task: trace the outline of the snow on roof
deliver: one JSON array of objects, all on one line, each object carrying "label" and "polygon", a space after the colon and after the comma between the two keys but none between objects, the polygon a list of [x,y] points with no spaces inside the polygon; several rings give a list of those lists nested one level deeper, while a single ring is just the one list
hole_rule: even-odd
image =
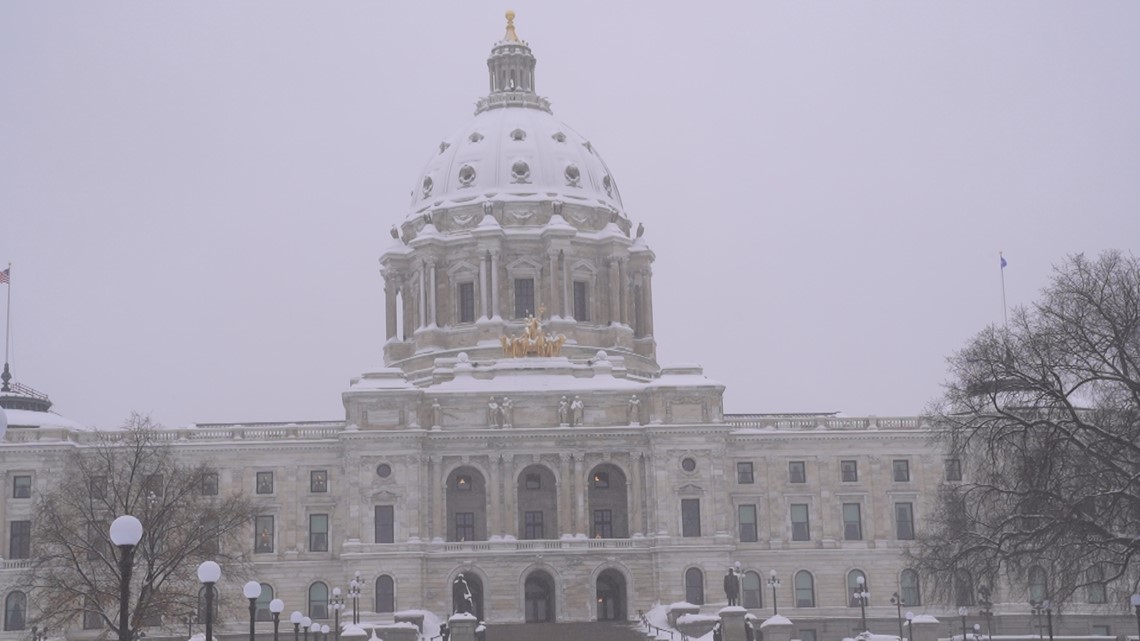
[{"label": "snow on roof", "polygon": [[13,409],[5,410],[10,428],[64,428],[79,431],[96,431],[95,428],[89,427],[67,418],[53,412],[41,412],[29,410]]},{"label": "snow on roof", "polygon": [[761,629],[769,626],[778,625],[792,625],[791,620],[781,615],[776,614],[768,618],[763,622],[761,624]]}]

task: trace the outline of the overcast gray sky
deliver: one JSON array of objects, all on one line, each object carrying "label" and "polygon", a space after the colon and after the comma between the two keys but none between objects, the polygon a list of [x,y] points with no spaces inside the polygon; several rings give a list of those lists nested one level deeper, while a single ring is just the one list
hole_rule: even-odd
[{"label": "overcast gray sky", "polygon": [[340,394],[350,377],[382,362],[383,309],[377,258],[389,240],[387,229],[406,215],[410,188],[440,140],[471,117],[474,100],[486,92],[486,55],[503,30],[507,7],[538,58],[537,89],[553,101],[555,115],[591,139],[614,173],[631,219],[645,224],[655,262],[655,327],[662,364],[696,362],[725,385],[728,412],[841,410],[849,414],[916,414],[941,390],[947,355],[1002,313],[998,250],[1005,252],[1009,304],[1029,303],[1065,254],[1114,248],[1140,252],[1140,4],[1132,2],[780,2],[447,2],[272,2],[5,2],[0,5],[0,264],[13,261],[13,364],[17,379],[51,394],[58,411],[81,422],[114,426],[135,408],[167,423],[341,418]]}]

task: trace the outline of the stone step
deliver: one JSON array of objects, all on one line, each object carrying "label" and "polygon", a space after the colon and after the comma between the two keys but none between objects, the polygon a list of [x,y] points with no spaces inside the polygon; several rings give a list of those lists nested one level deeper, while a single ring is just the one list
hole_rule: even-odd
[{"label": "stone step", "polygon": [[637,630],[633,622],[569,622],[567,623],[535,623],[487,625],[486,641],[646,641],[645,635]]}]

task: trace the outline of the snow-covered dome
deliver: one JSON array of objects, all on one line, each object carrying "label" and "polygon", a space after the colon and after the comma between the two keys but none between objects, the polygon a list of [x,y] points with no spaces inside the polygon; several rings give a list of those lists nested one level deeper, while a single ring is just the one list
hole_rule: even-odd
[{"label": "snow-covered dome", "polygon": [[518,39],[514,29],[512,12],[508,12],[507,33],[494,47],[488,60],[490,94],[478,101],[475,117],[440,143],[413,186],[411,214],[416,215],[430,208],[460,204],[482,198],[511,201],[512,197],[561,200],[621,210],[622,204],[616,182],[603,160],[588,140],[552,115],[549,101],[537,95],[534,88],[535,59],[526,43]]}]

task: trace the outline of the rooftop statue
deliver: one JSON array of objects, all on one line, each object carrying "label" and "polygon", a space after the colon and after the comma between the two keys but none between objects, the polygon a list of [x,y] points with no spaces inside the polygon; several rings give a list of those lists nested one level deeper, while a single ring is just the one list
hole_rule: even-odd
[{"label": "rooftop statue", "polygon": [[[542,357],[552,357],[560,355],[561,348],[567,338],[563,335],[557,335],[550,333],[543,333],[538,316],[532,315],[527,316],[523,336],[510,337],[505,335],[500,337],[504,355],[511,358],[520,358],[532,355]],[[539,317],[545,312],[545,308],[540,307],[538,311]]]}]

